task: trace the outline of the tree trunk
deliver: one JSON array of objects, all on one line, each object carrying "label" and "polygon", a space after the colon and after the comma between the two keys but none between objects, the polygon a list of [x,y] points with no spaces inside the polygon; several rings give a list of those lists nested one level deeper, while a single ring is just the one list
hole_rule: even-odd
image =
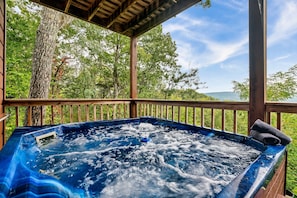
[{"label": "tree trunk", "polygon": [[116,39],[117,39],[116,42],[116,47],[114,56],[114,60],[113,75],[113,88],[114,86],[113,98],[118,98],[119,92],[119,84],[120,84],[119,80],[118,67],[120,55],[121,46],[119,34],[118,36],[117,34]]},{"label": "tree trunk", "polygon": [[[30,87],[29,98],[48,98],[51,78],[51,73],[53,58],[55,50],[57,40],[58,32],[61,28],[70,22],[70,17],[66,15],[44,7],[42,11],[41,20],[40,24],[37,31],[35,44],[35,48],[33,53],[32,68],[32,74],[31,78]],[[32,125],[41,125],[41,107],[33,107],[32,111]],[[25,124],[31,124],[31,123],[28,123],[28,117]],[[44,107],[42,111],[45,111]]]}]

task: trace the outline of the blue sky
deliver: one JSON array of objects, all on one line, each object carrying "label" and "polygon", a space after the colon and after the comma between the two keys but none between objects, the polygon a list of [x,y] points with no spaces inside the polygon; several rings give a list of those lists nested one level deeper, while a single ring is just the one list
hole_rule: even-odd
[{"label": "blue sky", "polygon": [[[209,92],[232,91],[233,84],[233,80],[241,82],[245,79],[249,77],[249,66],[248,25],[248,0],[211,0],[212,4],[211,8],[204,8],[196,5],[173,18],[163,24],[163,32],[170,32],[173,39],[177,43],[178,61],[185,71],[191,68],[199,68],[199,76],[201,81],[206,83],[207,88],[197,90],[203,93]],[[278,71],[286,71],[291,67],[297,63],[297,0],[291,0],[281,1],[277,0],[267,0],[268,4],[267,43],[267,72],[268,76]]]}]

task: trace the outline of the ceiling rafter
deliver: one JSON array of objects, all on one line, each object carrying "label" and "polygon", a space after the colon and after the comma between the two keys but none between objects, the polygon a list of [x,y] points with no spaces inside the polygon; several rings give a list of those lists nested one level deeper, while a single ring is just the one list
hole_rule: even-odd
[{"label": "ceiling rafter", "polygon": [[100,4],[103,0],[96,0],[93,4],[91,8],[90,7],[90,12],[91,12],[89,16],[88,17],[88,21],[91,21],[92,19],[100,9],[101,9]]},{"label": "ceiling rafter", "polygon": [[[202,1],[200,0],[172,0],[174,3],[170,5],[171,6],[160,13],[152,19],[151,20],[147,20],[145,23],[140,25],[136,28],[133,27],[133,25],[131,25],[130,30],[130,34],[132,34],[132,36],[138,36],[142,34],[152,28],[175,16],[188,8]],[[144,19],[142,22],[145,21]]]},{"label": "ceiling rafter", "polygon": [[109,28],[121,15],[122,13],[126,13],[130,7],[132,7],[133,4],[137,3],[138,0],[128,0],[126,1],[119,7],[118,8],[111,16],[109,19],[107,27]]},{"label": "ceiling rafter", "polygon": [[160,1],[162,2],[156,1],[152,4],[140,14],[133,20],[129,23],[125,25],[123,33],[128,32],[132,30],[136,29],[142,24],[146,23],[146,22],[151,20],[162,12],[163,8],[168,7],[171,5],[176,3],[176,0],[168,0],[164,1]]}]

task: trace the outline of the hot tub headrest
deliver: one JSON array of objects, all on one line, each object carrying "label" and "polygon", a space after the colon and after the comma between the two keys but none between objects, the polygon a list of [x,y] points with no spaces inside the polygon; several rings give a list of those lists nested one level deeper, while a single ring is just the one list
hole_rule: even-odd
[{"label": "hot tub headrest", "polygon": [[[266,123],[259,119],[257,119],[251,127],[251,136],[257,139],[256,137],[261,138],[265,141],[272,142],[277,142],[277,139],[279,139],[281,144],[284,145],[285,145],[289,144],[292,140],[292,139],[279,130]],[[268,135],[267,134],[267,133],[272,135],[276,137],[275,140],[272,140],[272,136]],[[257,133],[261,133],[260,135]],[[263,140],[262,142],[264,143]],[[264,136],[263,134],[264,132]]]}]

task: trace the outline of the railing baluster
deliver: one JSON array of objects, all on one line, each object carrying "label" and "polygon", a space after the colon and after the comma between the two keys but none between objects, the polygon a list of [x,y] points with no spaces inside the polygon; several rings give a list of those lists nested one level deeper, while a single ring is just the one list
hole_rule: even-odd
[{"label": "railing baluster", "polygon": [[146,111],[147,105],[146,104],[142,104],[142,110],[143,116],[147,116]]},{"label": "railing baluster", "polygon": [[119,118],[123,118],[122,115],[122,106],[120,103],[118,106],[117,104],[116,111],[116,117]]},{"label": "railing baluster", "polygon": [[117,112],[116,104],[114,104],[113,107],[113,120],[117,118],[116,112]]},{"label": "railing baluster", "polygon": [[138,115],[141,116],[142,116],[142,113],[141,108],[142,104],[140,103],[137,105],[138,109]]},{"label": "railing baluster", "polygon": [[222,109],[222,131],[225,131],[225,111],[226,110]]},{"label": "railing baluster", "polygon": [[215,120],[214,115],[214,110],[215,109],[211,108],[211,129],[214,129],[214,121],[215,123],[214,118]]},{"label": "railing baluster", "polygon": [[115,118],[113,119],[117,119],[121,117],[121,106],[117,104],[113,104],[116,106],[113,107],[114,111],[114,113],[115,115],[114,114]]},{"label": "railing baluster", "polygon": [[103,120],[103,106],[104,105],[100,104],[100,120]]},{"label": "railing baluster", "polygon": [[187,125],[188,121],[188,108],[189,107],[185,106],[185,122]]},{"label": "railing baluster", "polygon": [[28,126],[32,126],[32,106],[29,106],[28,109],[28,115],[27,124]]},{"label": "railing baluster", "polygon": [[281,113],[279,112],[277,112],[277,129],[281,130]]},{"label": "railing baluster", "polygon": [[205,108],[201,107],[201,118],[200,116],[201,127],[204,127],[204,109]]},{"label": "railing baluster", "polygon": [[169,107],[170,106],[166,105],[166,117],[167,121],[169,117]]},{"label": "railing baluster", "polygon": [[193,125],[196,126],[196,109],[197,108],[193,107]]},{"label": "railing baluster", "polygon": [[109,105],[108,104],[106,105],[107,111],[107,120],[111,119],[110,118],[109,109]]},{"label": "railing baluster", "polygon": [[144,108],[145,108],[145,104],[141,103],[139,104],[141,105],[140,108],[141,106],[140,113],[139,112],[138,117],[141,117],[145,115]]},{"label": "railing baluster", "polygon": [[116,109],[115,107],[116,111],[116,119],[121,118],[122,118],[121,113],[121,105],[117,105],[116,103]]},{"label": "railing baluster", "polygon": [[66,122],[64,120],[64,112],[63,114],[64,110],[64,105],[61,105],[60,108],[61,122],[62,123]]},{"label": "railing baluster", "polygon": [[96,107],[97,107],[95,103],[93,106],[93,120],[96,121],[97,119],[96,110],[97,112]]},{"label": "railing baluster", "polygon": [[45,125],[44,124],[44,120],[43,122],[44,118],[44,114],[43,113],[45,112],[43,106],[40,106],[40,112],[41,110],[40,114],[41,126]]},{"label": "railing baluster", "polygon": [[81,119],[81,105],[78,105],[77,108],[78,122],[79,122],[83,121]]},{"label": "railing baluster", "polygon": [[181,108],[182,107],[178,106],[178,122],[182,121],[181,120]]},{"label": "railing baluster", "polygon": [[267,119],[266,121],[269,125],[271,122],[271,112],[267,112]]},{"label": "railing baluster", "polygon": [[[54,109],[52,104],[51,106],[51,125],[55,124],[54,123]],[[41,113],[42,115],[42,112]]]},{"label": "railing baluster", "polygon": [[69,114],[70,112],[70,122],[73,122],[73,107],[74,106],[70,105]]},{"label": "railing baluster", "polygon": [[172,106],[172,121],[174,121],[174,106]]},{"label": "railing baluster", "polygon": [[15,107],[16,119],[16,127],[20,126],[19,125],[19,107],[17,106]]},{"label": "railing baluster", "polygon": [[250,112],[248,110],[248,119],[247,126],[248,132],[247,130],[247,135],[250,135],[250,125],[249,127],[250,119]]},{"label": "railing baluster", "polygon": [[88,103],[85,107],[86,121],[89,121],[89,106]]},{"label": "railing baluster", "polygon": [[128,117],[125,115],[127,114],[126,111],[127,113],[126,108],[127,110],[126,106],[127,107],[124,103],[124,118]]},{"label": "railing baluster", "polygon": [[146,104],[143,104],[142,102],[142,116],[146,116]]},{"label": "railing baluster", "polygon": [[237,112],[235,109],[233,112],[233,132],[236,133],[237,133]]}]

